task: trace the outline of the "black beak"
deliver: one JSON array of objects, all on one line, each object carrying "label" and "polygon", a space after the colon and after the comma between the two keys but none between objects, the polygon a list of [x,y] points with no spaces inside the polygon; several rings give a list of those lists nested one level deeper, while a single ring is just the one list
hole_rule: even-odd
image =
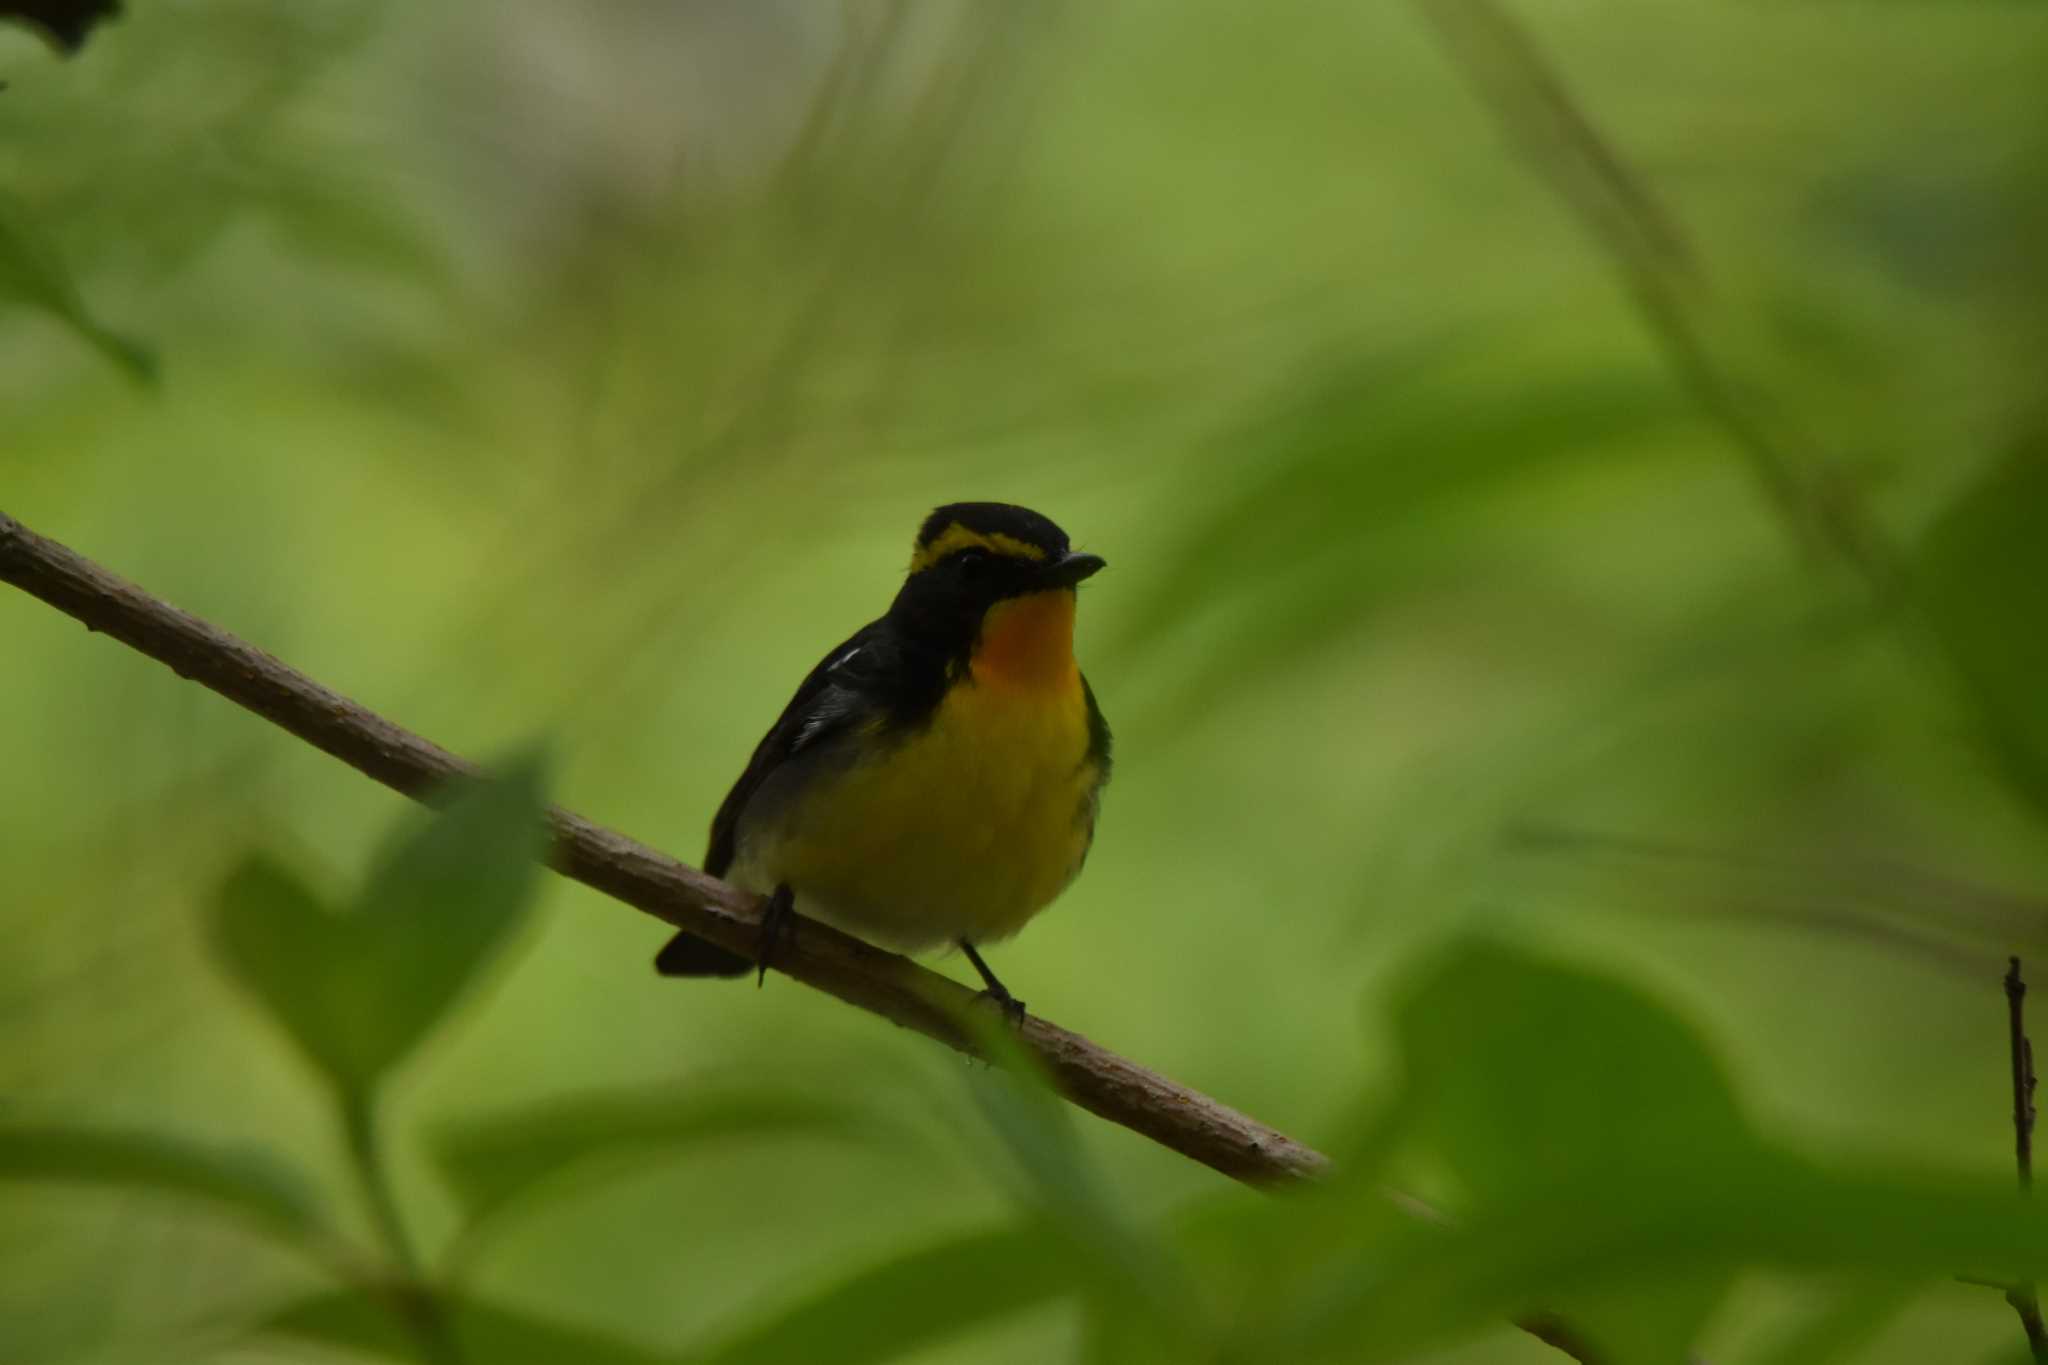
[{"label": "black beak", "polygon": [[1070,553],[1046,566],[1042,573],[1048,587],[1061,588],[1073,587],[1105,567],[1106,561],[1099,556],[1082,553]]}]

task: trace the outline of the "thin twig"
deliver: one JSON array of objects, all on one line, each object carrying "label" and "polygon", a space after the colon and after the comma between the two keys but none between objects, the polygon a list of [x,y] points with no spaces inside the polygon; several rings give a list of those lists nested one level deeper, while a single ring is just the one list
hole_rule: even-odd
[{"label": "thin twig", "polygon": [[1732,372],[1717,355],[1704,322],[1704,274],[1670,215],[1575,99],[1534,41],[1507,10],[1489,0],[1416,0],[1418,9],[1501,127],[1606,253],[1619,279],[1682,384],[1702,410],[1728,433],[1763,492],[1811,556],[1830,556],[1851,570],[1881,603],[1893,597],[1900,574],[1895,553],[1860,511],[1826,452]]},{"label": "thin twig", "polygon": [[[1979,982],[1988,956],[1976,944],[2010,944],[2015,925],[2048,909],[2048,902],[1980,886],[1954,875],[1890,858],[1853,855],[1828,864],[1744,850],[1567,826],[1524,822],[1503,830],[1502,845],[1517,853],[1541,857],[1624,860],[1650,867],[1661,863],[1683,868],[1685,889],[1699,894],[1698,913],[1859,938],[1913,954],[1972,983]],[[1938,906],[1951,921],[1930,930],[1909,915],[1925,916]]]},{"label": "thin twig", "polygon": [[2013,1092],[2016,1167],[2021,1190],[2031,1191],[2031,1141],[2035,1120],[2033,1097],[2036,1082],[2033,1070],[2031,1045],[2024,1028],[2024,1002],[2027,988],[2022,976],[2020,958],[2009,958],[2009,969],[2002,981],[2008,1004],[2009,1045]]},{"label": "thin twig", "polygon": [[[2002,982],[2008,1005],[2009,1041],[2016,1165],[2019,1185],[2023,1191],[2031,1192],[2031,1142],[2035,1119],[2033,1099],[2036,1082],[2030,1041],[2025,1034],[2024,1003],[2027,988],[2022,975],[2020,958],[2013,956]],[[2005,1286],[2005,1298],[2021,1320],[2033,1360],[2039,1365],[2048,1365],[2048,1326],[2044,1321],[2034,1285],[2023,1282]]]}]

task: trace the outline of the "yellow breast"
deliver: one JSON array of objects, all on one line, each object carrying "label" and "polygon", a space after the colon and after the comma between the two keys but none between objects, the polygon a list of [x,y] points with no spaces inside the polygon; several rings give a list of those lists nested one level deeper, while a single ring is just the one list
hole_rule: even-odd
[{"label": "yellow breast", "polygon": [[964,938],[977,943],[1008,937],[1055,898],[1078,871],[1092,837],[1099,768],[1089,757],[1090,729],[1086,700],[1070,648],[1047,650],[1043,646],[1071,633],[1073,594],[1069,591],[1007,603],[995,609],[968,672],[951,686],[928,724],[880,748],[873,757],[820,778],[771,829],[744,836],[735,878],[761,891],[785,881],[795,890],[798,909],[880,943],[912,951]]}]

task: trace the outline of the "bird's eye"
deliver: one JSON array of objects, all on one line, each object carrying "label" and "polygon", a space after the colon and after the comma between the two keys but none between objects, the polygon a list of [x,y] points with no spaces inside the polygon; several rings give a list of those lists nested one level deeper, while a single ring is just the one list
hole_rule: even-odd
[{"label": "bird's eye", "polygon": [[992,562],[991,557],[986,551],[977,549],[969,549],[959,552],[954,558],[955,570],[967,578],[979,578],[987,572]]}]

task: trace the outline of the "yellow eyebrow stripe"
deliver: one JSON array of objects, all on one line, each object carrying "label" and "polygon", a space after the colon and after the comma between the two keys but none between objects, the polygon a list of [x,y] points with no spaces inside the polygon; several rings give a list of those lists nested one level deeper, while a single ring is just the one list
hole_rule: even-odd
[{"label": "yellow eyebrow stripe", "polygon": [[951,554],[966,548],[979,548],[998,554],[1038,561],[1045,559],[1045,551],[1040,547],[1002,533],[983,533],[957,522],[914,552],[909,571],[914,574],[930,567]]}]

